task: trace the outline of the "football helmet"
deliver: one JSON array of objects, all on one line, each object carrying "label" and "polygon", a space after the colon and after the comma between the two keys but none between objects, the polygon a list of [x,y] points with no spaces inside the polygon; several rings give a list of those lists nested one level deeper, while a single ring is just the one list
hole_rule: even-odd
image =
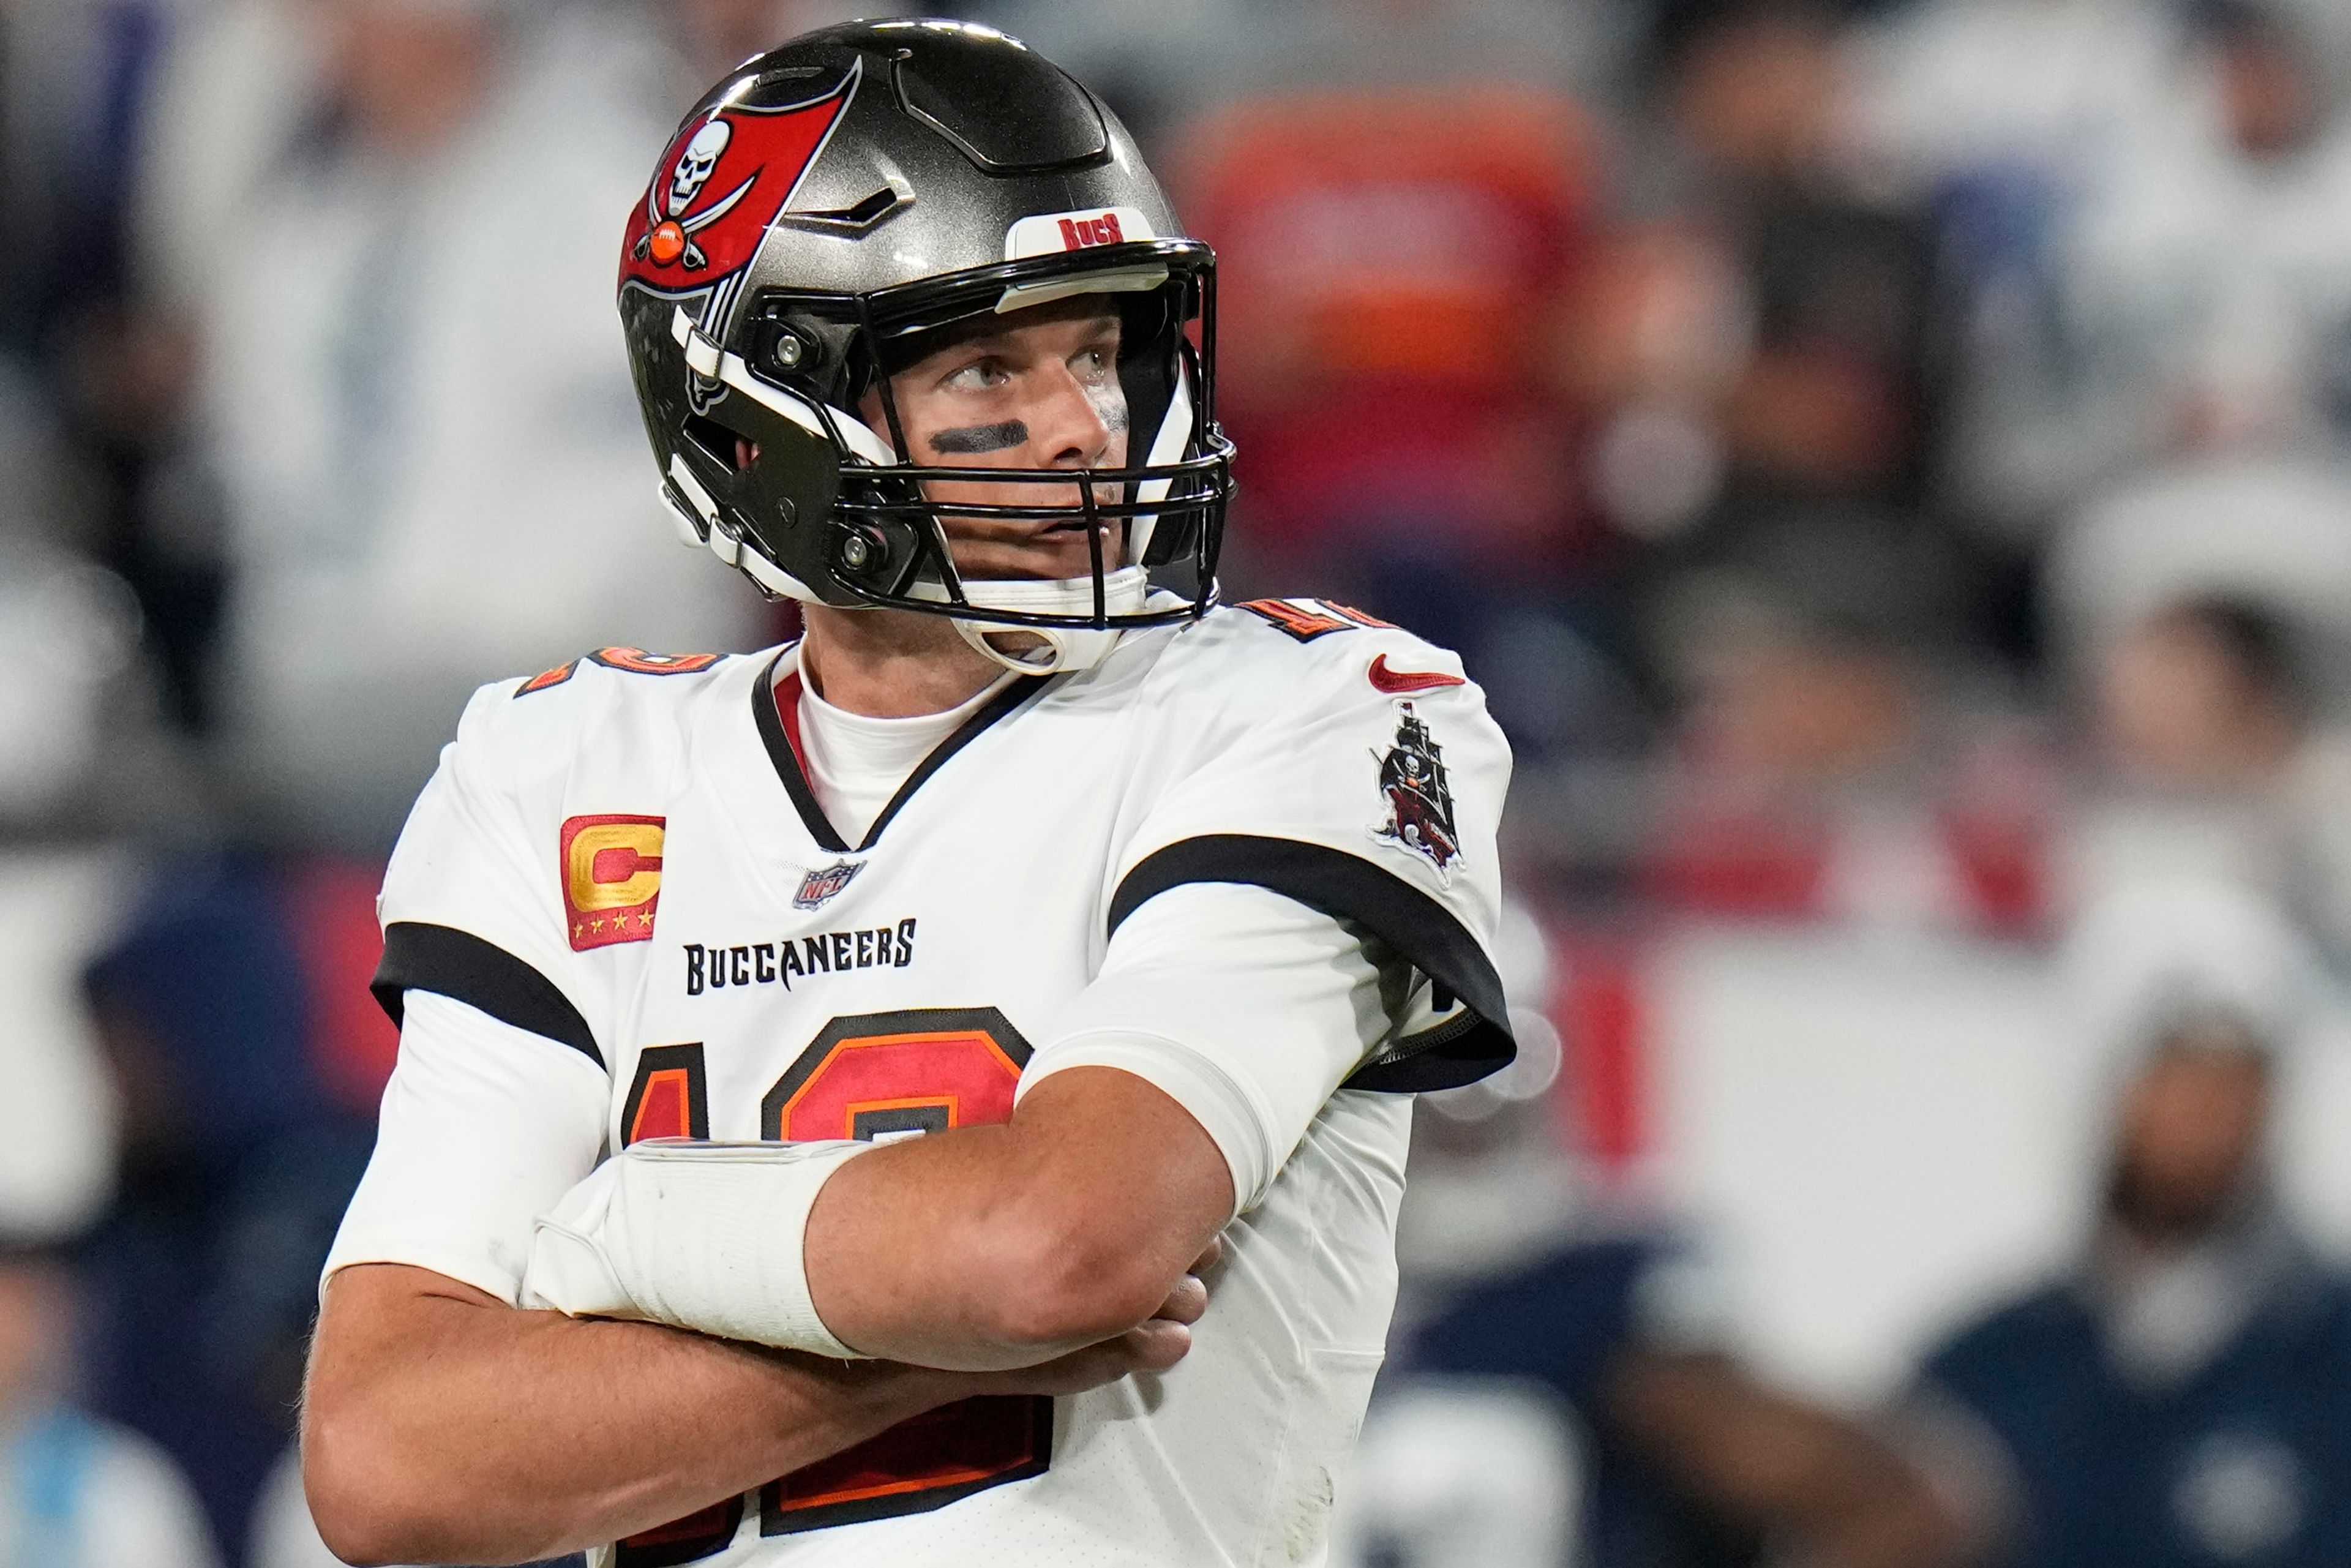
[{"label": "football helmet", "polygon": [[[962,21],[908,19],[849,24],[812,33],[742,64],[686,114],[632,212],[623,244],[618,298],[642,411],[662,474],[661,493],[688,542],[706,546],[774,597],[945,614],[988,657],[1032,673],[1094,663],[1124,630],[1199,617],[1212,603],[1234,452],[1214,420],[1214,255],[1183,231],[1124,127],[1090,91],[1013,37]],[[1089,292],[1102,295],[1122,319],[1121,381],[1135,446],[1116,470],[948,467],[911,462],[889,380],[944,328]],[[1090,524],[1091,574],[1069,580],[976,581],[958,574],[948,541],[954,520],[1068,522],[1074,509]],[[981,482],[1038,502],[942,503],[927,485]],[[883,414],[877,429],[858,410],[874,392]]]}]

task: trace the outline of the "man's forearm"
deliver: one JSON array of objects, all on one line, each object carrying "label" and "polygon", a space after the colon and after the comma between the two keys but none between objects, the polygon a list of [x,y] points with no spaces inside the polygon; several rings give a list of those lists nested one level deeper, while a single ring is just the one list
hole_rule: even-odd
[{"label": "man's forearm", "polygon": [[1176,1291],[1197,1290],[1182,1277],[1230,1217],[1233,1188],[1228,1165],[1208,1134],[1178,1103],[1141,1079],[1119,1071],[1081,1067],[1043,1081],[1023,1102],[1010,1123],[894,1143],[844,1164],[824,1185],[809,1217],[803,1254],[811,1298],[827,1328],[857,1351],[930,1366],[984,1371],[1028,1365],[1143,1323]]},{"label": "man's forearm", "polygon": [[302,1424],[305,1472],[314,1511],[329,1547],[352,1562],[513,1561],[559,1554],[664,1523],[861,1442],[904,1418],[966,1393],[946,1375],[886,1363],[846,1364],[773,1353],[649,1324],[574,1320],[552,1312],[527,1312],[423,1270],[376,1264],[340,1271],[329,1285]]}]

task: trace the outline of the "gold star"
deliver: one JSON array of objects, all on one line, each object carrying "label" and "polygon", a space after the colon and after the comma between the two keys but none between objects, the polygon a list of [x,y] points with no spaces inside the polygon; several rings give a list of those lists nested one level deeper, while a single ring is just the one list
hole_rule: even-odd
[{"label": "gold star", "polygon": [[605,921],[600,916],[590,923],[591,930],[601,933],[604,926]]},{"label": "gold star", "polygon": [[587,929],[584,924],[575,924],[573,930],[574,938],[584,938],[587,934]]},{"label": "gold star", "polygon": [[653,914],[649,910],[639,914],[638,918],[641,927],[649,929],[653,926],[654,919]]}]

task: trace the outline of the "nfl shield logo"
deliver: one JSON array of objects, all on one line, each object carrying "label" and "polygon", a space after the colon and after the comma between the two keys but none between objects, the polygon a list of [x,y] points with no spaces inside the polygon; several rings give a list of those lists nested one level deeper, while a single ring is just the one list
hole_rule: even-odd
[{"label": "nfl shield logo", "polygon": [[817,910],[845,889],[862,868],[862,862],[844,862],[807,873],[793,902],[795,909]]}]

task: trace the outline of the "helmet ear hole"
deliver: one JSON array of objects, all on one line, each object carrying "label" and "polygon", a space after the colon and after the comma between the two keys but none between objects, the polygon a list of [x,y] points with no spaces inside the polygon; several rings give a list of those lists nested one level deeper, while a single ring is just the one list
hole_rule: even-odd
[{"label": "helmet ear hole", "polygon": [[748,466],[743,448],[748,446],[755,455],[757,447],[733,430],[703,414],[689,413],[683,421],[683,433],[706,459],[727,472],[739,473]]}]

